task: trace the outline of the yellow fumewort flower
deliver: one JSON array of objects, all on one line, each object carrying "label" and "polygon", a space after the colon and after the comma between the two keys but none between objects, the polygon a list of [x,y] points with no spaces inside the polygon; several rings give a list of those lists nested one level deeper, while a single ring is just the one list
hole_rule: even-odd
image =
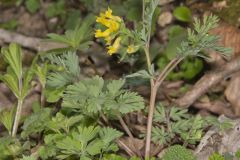
[{"label": "yellow fumewort flower", "polygon": [[108,52],[106,52],[110,55],[111,55],[117,52],[120,47],[120,44],[121,38],[119,37],[114,41],[113,45],[106,47],[108,48]]},{"label": "yellow fumewort flower", "polygon": [[106,37],[105,36],[105,40],[107,45],[111,45],[112,39],[114,39],[110,36]]},{"label": "yellow fumewort flower", "polygon": [[130,44],[127,48],[127,53],[131,54],[132,53],[136,52],[138,50],[138,46],[135,46],[131,44],[131,46]]},{"label": "yellow fumewort flower", "polygon": [[96,38],[101,37],[108,37],[110,35],[111,31],[108,29],[102,32],[100,29],[97,29],[95,33],[95,36]]},{"label": "yellow fumewort flower", "polygon": [[117,52],[120,47],[120,44],[121,38],[119,37],[118,36],[112,45],[112,41],[115,37],[120,28],[121,22],[122,24],[122,20],[121,18],[117,16],[113,16],[112,13],[112,11],[109,7],[108,10],[103,13],[100,13],[100,17],[99,15],[96,19],[96,22],[101,24],[105,26],[107,29],[104,31],[97,29],[95,32],[95,37],[98,38],[102,37],[107,42],[105,43],[109,46],[107,48],[108,50],[107,54],[111,55]]},{"label": "yellow fumewort flower", "polygon": [[102,37],[106,39],[106,37],[107,37],[112,33],[117,32],[119,30],[120,24],[122,20],[121,18],[117,16],[113,16],[112,13],[112,11],[109,7],[108,9],[105,13],[101,13],[99,17],[97,17],[96,22],[100,23],[108,28],[104,31],[98,30],[100,29],[96,30],[95,35],[96,38]]}]

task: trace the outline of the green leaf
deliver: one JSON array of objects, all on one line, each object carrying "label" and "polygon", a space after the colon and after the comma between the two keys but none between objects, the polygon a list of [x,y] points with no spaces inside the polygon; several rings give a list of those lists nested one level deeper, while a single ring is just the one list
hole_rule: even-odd
[{"label": "green leaf", "polygon": [[11,110],[2,110],[0,113],[0,121],[8,131],[9,135],[11,135],[11,132],[14,119],[15,107],[12,107]]},{"label": "green leaf", "polygon": [[123,3],[124,7],[125,5],[127,15],[126,16],[127,19],[131,21],[139,21],[141,20],[142,10],[142,1],[136,0],[129,0]]},{"label": "green leaf", "polygon": [[52,33],[47,35],[49,37],[51,41],[54,41],[65,44],[69,47],[73,48],[75,50],[83,50],[87,48],[81,48],[83,47],[83,44],[85,44],[84,46],[86,46],[88,47],[89,42],[92,36],[92,32],[91,25],[93,24],[95,17],[94,19],[92,15],[90,15],[86,17],[81,24],[80,27],[77,27],[73,30],[67,30],[64,35],[60,35]]},{"label": "green leaf", "polygon": [[14,30],[18,27],[18,23],[17,19],[13,18],[14,19],[11,19],[3,23],[0,23],[0,28],[3,28],[4,29],[13,31]]},{"label": "green leaf", "polygon": [[81,160],[93,160],[90,158],[85,156],[81,156],[80,159]]},{"label": "green leaf", "polygon": [[22,160],[36,160],[38,159],[33,156],[24,156],[23,154],[23,158],[19,159]]},{"label": "green leaf", "polygon": [[3,75],[0,75],[0,80],[2,80],[11,90],[17,98],[20,98],[20,92],[18,86],[18,81],[14,75],[10,74],[4,74],[6,75],[1,76]]},{"label": "green leaf", "polygon": [[121,89],[124,84],[124,80],[118,80],[110,81],[107,85],[101,77],[95,76],[94,78],[88,79],[83,80],[73,85],[69,85],[66,90],[63,97],[63,107],[73,108],[85,114],[93,114],[98,113],[102,110],[104,113],[113,114],[119,112],[124,114],[135,111],[140,110],[144,108],[144,102],[143,98],[136,93],[135,92],[131,92]]},{"label": "green leaf", "polygon": [[130,78],[137,77],[145,79],[151,79],[153,77],[150,73],[145,70],[141,70],[137,72],[126,76],[126,78]]},{"label": "green leaf", "polygon": [[48,7],[46,13],[47,17],[52,18],[52,17],[64,15],[66,13],[65,6],[65,1],[63,0],[59,0],[55,3],[51,3]]},{"label": "green leaf", "polygon": [[156,122],[161,122],[159,123],[163,122],[166,122],[166,113],[165,108],[160,102],[156,107],[156,112],[155,110],[153,120]]},{"label": "green leaf", "polygon": [[80,141],[84,144],[88,144],[86,143],[91,140],[97,135],[100,130],[100,129],[101,128],[92,126],[88,127],[83,127],[79,126],[78,128],[78,132],[81,134],[77,135],[76,135]]},{"label": "green leaf", "polygon": [[47,58],[50,60],[51,64],[56,66],[56,68],[62,67],[63,68],[62,71],[56,70],[56,69],[48,74],[47,77],[47,85],[53,88],[60,88],[72,83],[80,79],[80,72],[79,59],[75,52],[67,52],[62,55],[58,56],[54,56],[52,55]]},{"label": "green leaf", "polygon": [[163,145],[171,141],[171,140],[174,136],[174,134],[172,133],[170,133],[166,131],[165,130],[163,126],[161,128],[157,127],[153,127],[152,132],[152,140],[154,143]]},{"label": "green leaf", "polygon": [[209,160],[225,160],[223,156],[218,153],[215,153],[211,155],[208,159]]},{"label": "green leaf", "polygon": [[188,118],[190,116],[187,114],[188,110],[186,109],[182,109],[174,107],[172,107],[170,111],[170,115],[169,115],[171,119],[175,121],[179,121],[179,120]]},{"label": "green leaf", "polygon": [[69,29],[73,29],[80,25],[81,19],[81,12],[78,10],[73,9],[67,12],[67,14],[66,23],[65,21],[64,29],[68,30]]},{"label": "green leaf", "polygon": [[41,159],[46,160],[48,158],[56,156],[56,151],[57,153],[56,148],[55,146],[40,146],[38,152],[38,153],[41,158]]},{"label": "green leaf", "polygon": [[45,63],[42,65],[35,64],[33,69],[35,74],[36,74],[42,86],[45,87],[46,83],[46,79],[49,67],[49,64],[47,63]]},{"label": "green leaf", "polygon": [[33,78],[34,74],[33,66],[29,68],[25,73],[23,77],[22,92],[21,94],[22,98],[25,98],[29,92],[30,90],[31,82]]},{"label": "green leaf", "polygon": [[179,6],[181,7],[177,7],[174,11],[173,14],[176,18],[177,19],[184,22],[191,22],[192,18],[192,14],[189,8],[184,6]]},{"label": "green leaf", "polygon": [[125,92],[125,93],[119,96],[116,101],[116,107],[119,111],[120,113],[125,114],[131,112],[140,110],[144,108],[145,107],[144,104],[144,99],[136,93],[132,92]]},{"label": "green leaf", "polygon": [[121,79],[119,80],[114,80],[112,81],[108,84],[107,85],[108,93],[113,96],[115,96],[121,93],[120,90],[123,86],[125,84],[125,80]]},{"label": "green leaf", "polygon": [[185,147],[179,145],[176,145],[169,147],[163,156],[162,160],[176,160],[174,159],[179,160],[197,160],[196,156],[191,152],[191,150],[185,148]]},{"label": "green leaf", "polygon": [[103,143],[102,151],[103,150],[105,152],[114,151],[115,153],[118,149],[118,146],[116,144],[112,144],[112,142],[123,135],[123,134],[115,129],[107,127],[106,128],[102,128],[99,133],[100,138]]},{"label": "green leaf", "polygon": [[104,155],[104,156],[103,160],[127,160],[127,159],[118,155],[114,154],[108,154]]},{"label": "green leaf", "polygon": [[96,155],[102,152],[101,151],[101,150],[104,145],[102,141],[98,139],[95,140],[89,143],[87,147],[86,146],[86,150],[88,153],[89,154],[92,156]]},{"label": "green leaf", "polygon": [[9,48],[3,48],[1,49],[1,53],[2,53],[4,58],[6,61],[10,66],[17,78],[20,79],[22,75],[22,54],[20,46],[14,43],[11,43],[9,46]]},{"label": "green leaf", "polygon": [[208,57],[200,53],[207,50],[219,51],[219,53],[226,57],[232,52],[231,49],[222,47],[222,46],[217,45],[219,44],[219,37],[215,35],[209,35],[208,32],[212,29],[216,27],[219,20],[216,16],[211,15],[209,16],[204,16],[202,23],[199,19],[195,19],[194,22],[194,30],[192,30],[188,29],[188,37],[187,41],[183,41],[178,49],[178,51],[179,55],[183,57],[190,56],[198,56],[203,58],[207,58]]},{"label": "green leaf", "polygon": [[79,152],[81,152],[81,148],[82,146],[81,142],[76,140],[77,139],[70,138],[72,137],[67,136],[67,137],[61,140],[56,142],[56,147],[61,150],[61,154],[62,152],[64,156],[65,154],[67,158],[68,157],[67,153],[68,154],[72,153],[70,152],[71,150],[75,152],[75,154]]},{"label": "green leaf", "polygon": [[46,126],[50,129],[48,130],[52,130],[58,133],[62,131],[60,130],[64,130],[66,134],[67,133],[70,131],[70,127],[71,127],[75,124],[79,122],[83,119],[83,116],[82,115],[78,115],[69,117],[69,118],[63,115],[62,113],[58,112],[55,117],[53,117],[51,121],[48,122]]},{"label": "green leaf", "polygon": [[46,101],[50,103],[52,103],[56,102],[63,96],[64,88],[65,87],[57,88],[52,88],[48,87],[45,91],[44,93],[46,98]]},{"label": "green leaf", "polygon": [[64,107],[76,108],[81,110],[85,109],[85,112],[92,113],[96,113],[102,109],[102,106],[104,102],[104,99],[102,91],[104,85],[104,81],[101,77],[97,76],[95,76],[95,77],[78,82],[80,83],[76,83],[73,85],[69,85],[66,90],[64,95],[63,104]]},{"label": "green leaf", "polygon": [[26,0],[25,4],[27,9],[30,13],[34,13],[40,8],[40,4],[39,0]]},{"label": "green leaf", "polygon": [[188,123],[191,124],[191,127],[189,127],[189,132],[182,132],[180,135],[183,140],[191,144],[196,144],[196,142],[197,142],[202,138],[204,126],[205,121],[204,120],[200,115],[196,115],[198,116],[192,118],[188,120],[193,123]]},{"label": "green leaf", "polygon": [[28,117],[26,119],[24,122],[24,125],[22,127],[23,130],[21,134],[22,137],[26,137],[30,135],[35,133],[39,133],[46,129],[48,127],[46,126],[50,120],[51,110],[48,108],[42,108],[42,109],[37,111],[33,113]]}]

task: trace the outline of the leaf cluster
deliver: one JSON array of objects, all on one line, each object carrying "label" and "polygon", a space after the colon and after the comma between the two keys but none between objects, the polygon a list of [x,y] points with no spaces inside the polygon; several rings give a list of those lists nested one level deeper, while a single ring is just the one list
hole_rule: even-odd
[{"label": "leaf cluster", "polygon": [[193,117],[189,114],[188,113],[187,109],[181,109],[174,107],[172,107],[168,109],[166,109],[163,105],[159,104],[156,109],[156,111],[154,115],[154,122],[159,123],[159,125],[156,125],[152,130],[152,139],[155,143],[160,144],[172,143],[174,141],[172,141],[175,136],[179,136],[181,140],[185,142],[185,143],[196,144],[196,142],[200,140],[203,134],[203,130],[206,126],[205,124],[206,120],[202,118],[202,117],[198,115]]},{"label": "leaf cluster", "polygon": [[217,26],[217,23],[219,20],[216,16],[212,15],[208,16],[204,16],[202,24],[199,19],[195,18],[194,21],[194,30],[188,29],[188,37],[186,41],[182,42],[180,47],[178,48],[178,52],[179,56],[183,57],[190,56],[197,56],[205,58],[208,58],[200,53],[203,51],[210,50],[216,51],[224,55],[225,54],[229,54],[233,51],[231,49],[223,47],[218,44],[220,37],[215,35],[211,35],[210,36],[209,31]]},{"label": "leaf cluster", "polygon": [[122,135],[120,132],[114,129],[110,128],[103,128],[91,126],[87,127],[78,126],[78,127],[74,129],[70,132],[67,134],[57,133],[53,133],[46,135],[44,139],[45,145],[46,146],[41,147],[39,151],[40,155],[42,159],[46,159],[49,157],[55,157],[58,159],[64,159],[72,157],[73,158],[79,158],[84,160],[88,160],[95,159],[94,157],[102,155],[102,154],[114,151],[114,152],[118,150],[117,146],[114,142],[114,140]]},{"label": "leaf cluster", "polygon": [[197,159],[191,151],[182,146],[178,145],[174,145],[174,146],[169,147],[166,152],[163,156],[162,160],[176,160],[174,159],[179,160],[197,160]]},{"label": "leaf cluster", "polygon": [[59,35],[54,33],[48,34],[49,40],[61,43],[66,45],[66,47],[54,50],[47,51],[50,52],[59,52],[73,50],[81,50],[81,51],[88,48],[91,43],[92,33],[91,25],[92,25],[94,21],[94,17],[91,15],[90,15],[84,19],[80,26],[77,26],[75,29],[71,30],[67,30],[64,35]]},{"label": "leaf cluster", "polygon": [[155,11],[159,3],[159,1],[157,0],[152,0],[148,2],[144,2],[145,4],[143,19],[143,25],[140,35],[141,35],[141,39],[143,40],[145,44],[148,43],[150,37],[149,36],[151,35],[152,23],[152,19]]},{"label": "leaf cluster", "polygon": [[8,48],[3,48],[1,49],[1,53],[4,59],[8,64],[8,67],[6,72],[4,75],[0,75],[0,80],[4,82],[14,94],[18,99],[24,99],[27,95],[29,91],[30,85],[30,81],[32,80],[33,74],[32,68],[30,68],[25,71],[24,72],[22,61],[22,52],[20,46],[14,43],[11,43]]},{"label": "leaf cluster", "polygon": [[[169,41],[166,46],[166,47],[163,51],[163,53],[158,57],[157,61],[157,65],[161,71],[162,70],[163,70],[166,65],[175,57],[177,56],[177,50],[181,43],[181,42],[186,40],[187,38],[187,34],[186,29],[183,28],[177,25],[173,25],[168,31],[168,35]],[[168,80],[176,80],[183,79],[190,80],[192,79],[202,71],[203,67],[203,60],[197,57],[186,57],[179,65],[179,66],[178,70],[175,70],[170,73],[167,77]]]},{"label": "leaf cluster", "polygon": [[239,150],[235,153],[231,153],[227,152],[222,155],[221,154],[216,152],[211,155],[210,155],[208,159],[211,160],[239,160],[240,158],[240,150]]},{"label": "leaf cluster", "polygon": [[38,76],[39,80],[43,87],[44,89],[46,86],[45,94],[44,92],[47,101],[50,102],[56,102],[62,96],[64,89],[67,85],[71,84],[80,80],[80,76],[81,76],[80,72],[79,59],[75,52],[67,51],[69,52],[64,52],[64,54],[58,55],[51,54],[44,57],[43,58],[48,62],[46,62],[42,65],[36,65],[35,70],[35,72]]},{"label": "leaf cluster", "polygon": [[111,115],[115,115],[124,114],[135,111],[140,110],[144,108],[144,102],[143,98],[136,93],[132,92],[122,89],[125,82],[123,79],[117,80],[113,80],[108,82],[104,82],[104,81],[101,77],[95,76],[95,77],[82,80],[79,82],[72,85],[69,85],[65,91],[63,98],[63,107],[71,108],[77,110],[77,111],[87,115],[91,115],[96,114],[103,113]]}]

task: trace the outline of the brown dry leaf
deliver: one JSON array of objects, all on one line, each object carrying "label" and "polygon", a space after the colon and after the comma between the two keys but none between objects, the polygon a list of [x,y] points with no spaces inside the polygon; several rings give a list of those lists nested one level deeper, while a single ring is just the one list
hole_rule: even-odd
[{"label": "brown dry leaf", "polygon": [[[226,47],[232,48],[233,50],[233,55],[229,57],[232,57],[230,58],[238,56],[240,52],[240,33],[239,29],[235,27],[230,25],[223,22],[221,22],[218,27],[210,31],[210,34],[214,34],[219,36],[221,37],[220,44]],[[221,65],[225,64],[225,61],[221,55],[216,52],[212,51],[210,52],[209,53],[209,57],[211,58],[210,63],[217,67],[217,66],[221,66]]]},{"label": "brown dry leaf", "polygon": [[226,89],[224,95],[225,93],[226,98],[231,104],[233,108],[235,114],[239,116],[240,114],[240,97],[239,99],[240,95],[240,73],[237,73],[237,74],[233,76],[229,84]]},{"label": "brown dry leaf", "polygon": [[239,29],[235,27],[230,25],[223,22],[221,22],[218,27],[210,31],[212,32],[209,33],[214,34],[215,34],[221,37],[220,44],[226,47],[229,47],[233,49],[233,56],[235,57],[239,55],[240,53],[240,31]]},{"label": "brown dry leaf", "polygon": [[[135,144],[135,147],[132,143],[132,139],[130,137],[124,136],[126,137],[121,137],[120,140],[125,144],[133,151],[137,150],[135,148],[136,145],[137,149],[138,150],[142,150],[144,146],[145,142],[143,139],[139,139],[135,138],[133,139]],[[142,154],[143,156],[143,153]]]},{"label": "brown dry leaf", "polygon": [[[211,31],[212,34],[214,34],[218,35],[222,38],[220,42],[223,46],[232,48],[233,50],[233,56],[231,57],[236,57],[240,56],[240,30],[237,28],[233,26],[223,23],[221,23],[217,28]],[[240,115],[240,98],[239,100],[240,94],[240,74],[238,73],[234,75],[228,85],[226,91],[225,89],[225,94],[226,98],[231,104],[235,113],[235,115]],[[216,62],[219,64],[223,64],[225,62],[222,62],[222,61],[218,54],[214,53],[211,53],[212,57],[214,57]]]}]

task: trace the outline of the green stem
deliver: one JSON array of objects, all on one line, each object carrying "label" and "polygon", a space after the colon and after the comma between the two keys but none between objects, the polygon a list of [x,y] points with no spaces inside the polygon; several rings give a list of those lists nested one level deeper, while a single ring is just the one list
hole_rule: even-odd
[{"label": "green stem", "polygon": [[17,108],[14,121],[12,132],[12,137],[16,137],[17,132],[19,123],[20,121],[22,110],[23,99],[22,96],[22,86],[23,88],[22,84],[23,86],[22,81],[22,70],[19,78],[18,76],[18,89],[20,90],[18,90],[20,94],[19,93]]},{"label": "green stem", "polygon": [[14,123],[12,133],[12,137],[16,137],[18,126],[20,120],[22,109],[22,104],[23,102],[20,98],[18,101],[16,114],[15,115]]},{"label": "green stem", "polygon": [[146,143],[145,154],[145,158],[150,158],[151,148],[151,136],[152,126],[153,116],[155,108],[155,104],[157,92],[160,86],[169,73],[180,63],[183,58],[174,58],[174,59],[170,61],[168,65],[167,65],[163,71],[158,77],[156,81],[151,86],[151,91],[150,102],[148,114],[147,128]]},{"label": "green stem", "polygon": [[42,85],[42,89],[41,90],[42,92],[40,96],[40,104],[42,108],[44,107],[45,103],[45,85]]},{"label": "green stem", "polygon": [[[156,82],[157,87],[159,87],[166,78],[171,71],[185,58],[183,57],[179,58],[175,58],[174,60],[174,64],[173,62],[172,65],[164,72],[163,73],[161,76],[159,76]],[[172,62],[171,60],[170,64]]]},{"label": "green stem", "polygon": [[151,67],[151,60],[150,56],[149,47],[146,46],[144,49],[145,54],[147,63],[148,70],[150,71]]}]

